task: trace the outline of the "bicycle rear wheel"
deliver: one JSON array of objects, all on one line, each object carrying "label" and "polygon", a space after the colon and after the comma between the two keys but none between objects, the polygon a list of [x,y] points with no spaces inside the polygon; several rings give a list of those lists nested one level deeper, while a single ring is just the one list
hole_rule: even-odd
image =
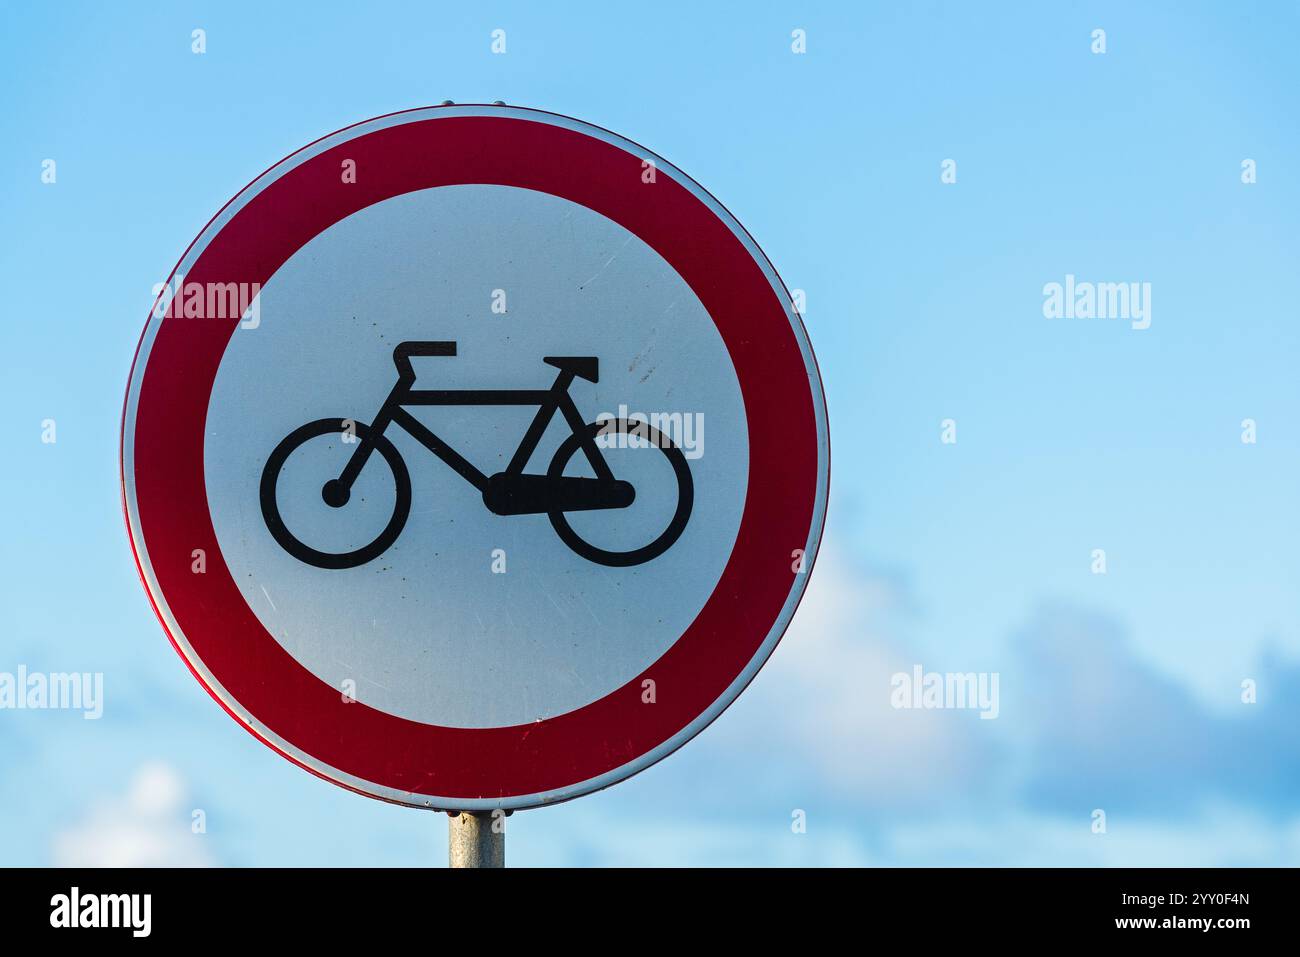
[{"label": "bicycle rear wheel", "polygon": [[[345,569],[363,565],[387,550],[400,534],[409,516],[412,497],[409,473],[400,454],[389,439],[366,424],[354,420],[327,418],[308,423],[293,431],[278,444],[266,462],[260,484],[260,500],[264,520],[273,538],[288,553],[304,563],[327,569]],[[289,457],[313,439],[332,434],[339,438],[351,432],[359,441],[370,443],[388,465],[395,488],[393,513],[378,536],[363,546],[343,552],[326,551],[306,544],[288,528],[282,516],[277,498],[277,486]],[[337,475],[320,475],[320,490],[333,486]],[[340,509],[347,499],[338,502],[330,501],[326,503]]]}]

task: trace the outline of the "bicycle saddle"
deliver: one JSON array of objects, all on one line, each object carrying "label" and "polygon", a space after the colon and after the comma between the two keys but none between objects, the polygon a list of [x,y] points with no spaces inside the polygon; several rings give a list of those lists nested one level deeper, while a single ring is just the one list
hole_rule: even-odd
[{"label": "bicycle saddle", "polygon": [[394,362],[402,379],[412,381],[416,378],[411,362],[411,357],[455,356],[457,352],[456,341],[403,341],[396,346],[393,353]]},{"label": "bicycle saddle", "polygon": [[545,363],[552,366],[594,383],[598,382],[598,357],[591,356],[581,357],[558,357],[552,356],[542,358]]}]

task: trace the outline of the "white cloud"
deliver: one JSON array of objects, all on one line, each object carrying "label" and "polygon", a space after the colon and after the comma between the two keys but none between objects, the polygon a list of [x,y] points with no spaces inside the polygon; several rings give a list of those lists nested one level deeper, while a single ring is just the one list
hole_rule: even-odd
[{"label": "white cloud", "polygon": [[897,862],[911,866],[1027,866],[1184,867],[1295,866],[1300,860],[1300,817],[1281,822],[1248,812],[1232,805],[1208,806],[1192,819],[1169,822],[1110,814],[1105,834],[1092,833],[1090,810],[1083,807],[1073,820],[1012,810],[1009,814],[990,811],[982,821],[968,815],[958,818],[928,819],[924,823],[896,825],[887,830],[883,843],[887,854]]},{"label": "white cloud", "polygon": [[892,634],[890,619],[905,602],[895,586],[882,577],[864,572],[831,541],[825,542],[799,611],[775,655],[718,730],[719,745],[751,753],[759,749],[774,762],[806,761],[809,785],[873,806],[915,807],[919,803],[947,802],[953,791],[989,777],[994,721],[980,721],[974,711],[895,710],[890,703],[891,676],[921,662]]},{"label": "white cloud", "polygon": [[205,834],[192,833],[192,809],[186,806],[186,788],[180,776],[169,764],[154,762],[142,766],[136,771],[124,795],[103,800],[93,805],[84,820],[56,834],[53,843],[53,858],[55,866],[101,867],[212,866]]}]

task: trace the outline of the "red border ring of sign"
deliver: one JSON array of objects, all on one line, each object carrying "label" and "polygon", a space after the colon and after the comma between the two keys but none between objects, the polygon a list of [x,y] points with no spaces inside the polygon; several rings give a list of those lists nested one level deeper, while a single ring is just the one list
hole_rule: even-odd
[{"label": "red border ring of sign", "polygon": [[[562,115],[515,107],[464,105],[402,111],[348,126],[290,154],[234,196],[189,246],[168,281],[207,235],[185,277],[265,282],[285,259],[328,225],[375,202],[416,189],[466,182],[494,182],[548,191],[591,207],[641,236],[684,277],[718,324],[742,386],[751,439],[750,481],[737,545],[713,595],[682,638],[641,675],[594,703],[531,725],[481,729],[445,728],[410,721],[352,702],[301,667],[258,623],[229,577],[212,529],[203,480],[202,434],[212,377],[237,323],[149,318],[139,341],[124,404],[120,458],[124,513],[141,580],[175,649],[214,699],[255,737],[306,770],[358,793],[411,806],[480,810],[539,806],[598,790],[646,768],[692,738],[735,700],[775,648],[802,594],[820,543],[829,482],[829,435],[819,373],[800,318],[774,269],[745,229],[703,188],[649,151],[609,131]],[[343,147],[363,172],[358,183],[336,190]],[[648,159],[657,165],[655,203],[645,204],[641,174]],[[234,629],[210,622],[212,599],[228,602]],[[653,675],[662,690],[654,707],[641,704],[642,680]],[[207,548],[207,575],[189,572],[193,547]],[[182,390],[196,376],[208,386],[200,401]],[[807,392],[773,385],[806,376]],[[371,147],[388,151],[386,163],[366,163]],[[805,549],[804,572],[793,570],[792,549]],[[212,226],[246,194],[246,200],[217,231]],[[762,626],[741,633],[736,612]],[[161,340],[166,361],[152,364]],[[278,231],[256,220],[274,216]],[[635,715],[623,728],[610,719]],[[136,536],[160,546],[142,550]],[[741,584],[753,602],[742,607]]]}]

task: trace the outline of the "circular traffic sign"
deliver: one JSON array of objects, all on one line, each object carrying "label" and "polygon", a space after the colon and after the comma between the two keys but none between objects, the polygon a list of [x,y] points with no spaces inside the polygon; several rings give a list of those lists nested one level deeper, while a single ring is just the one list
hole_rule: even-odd
[{"label": "circular traffic sign", "polygon": [[468,810],[531,807],[582,795],[630,776],[687,742],[735,699],[775,648],[801,596],[821,537],[830,464],[824,399],[809,342],[790,296],[753,239],[706,190],[648,150],[605,130],[554,113],[500,106],[444,106],[383,116],[338,131],[290,155],[247,186],[210,221],[163,286],[139,343],[125,402],[121,457],[126,520],[142,581],[172,643],[213,698],[258,738],[308,771],[364,794],[412,806]]}]

